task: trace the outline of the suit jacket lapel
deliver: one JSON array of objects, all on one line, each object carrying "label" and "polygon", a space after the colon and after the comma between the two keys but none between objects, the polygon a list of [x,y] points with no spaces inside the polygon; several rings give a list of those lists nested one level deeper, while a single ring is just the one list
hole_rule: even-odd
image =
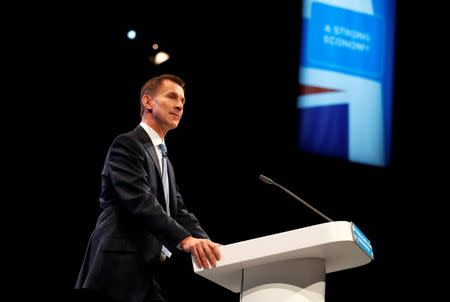
[{"label": "suit jacket lapel", "polygon": [[160,176],[162,177],[162,173],[157,155],[155,148],[150,138],[143,128],[141,126],[137,126],[135,130],[137,134],[137,135],[142,142],[145,150],[146,150],[153,162],[155,166],[156,166]]},{"label": "suit jacket lapel", "polygon": [[[139,138],[144,146],[144,148],[148,153],[153,162],[157,168],[158,172],[159,172],[161,185],[162,185],[162,172],[160,168],[159,160],[154,146],[150,138],[146,132],[141,126],[137,126],[135,130],[138,138]],[[170,203],[169,201],[169,206],[172,213],[176,213],[177,206],[176,205],[177,197],[177,192],[175,184],[173,169],[172,165],[169,158],[168,163],[169,189],[170,192],[169,197]]]}]

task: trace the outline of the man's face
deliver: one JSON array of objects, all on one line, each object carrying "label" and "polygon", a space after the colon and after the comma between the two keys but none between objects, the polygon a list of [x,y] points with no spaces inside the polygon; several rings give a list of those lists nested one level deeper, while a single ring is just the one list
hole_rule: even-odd
[{"label": "man's face", "polygon": [[177,84],[169,80],[164,80],[160,87],[157,90],[155,94],[152,98],[152,115],[153,117],[160,127],[166,131],[176,128],[183,114],[183,110],[185,101],[184,92],[183,88]]}]

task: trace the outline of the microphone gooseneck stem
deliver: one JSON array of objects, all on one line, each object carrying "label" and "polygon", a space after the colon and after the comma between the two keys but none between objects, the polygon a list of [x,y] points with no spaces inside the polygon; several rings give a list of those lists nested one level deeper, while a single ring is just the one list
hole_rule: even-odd
[{"label": "microphone gooseneck stem", "polygon": [[296,199],[301,202],[306,206],[321,216],[325,219],[330,222],[332,222],[334,221],[319,211],[296,195],[287,189],[280,185],[275,182],[272,181],[272,184],[278,187]]}]

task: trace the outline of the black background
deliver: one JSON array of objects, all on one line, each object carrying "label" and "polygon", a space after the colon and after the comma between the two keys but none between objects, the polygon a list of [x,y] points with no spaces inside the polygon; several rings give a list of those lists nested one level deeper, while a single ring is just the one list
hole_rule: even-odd
[{"label": "black background", "polygon": [[[187,205],[196,215],[215,242],[226,244],[325,222],[322,218],[275,187],[265,185],[257,179],[261,173],[283,185],[335,220],[353,221],[371,239],[376,260],[365,266],[327,275],[326,301],[385,301],[394,295],[401,297],[433,294],[433,289],[427,286],[429,258],[424,256],[434,230],[440,227],[434,218],[443,199],[436,191],[444,185],[443,178],[434,176],[445,171],[438,142],[445,137],[438,134],[445,120],[437,117],[444,99],[433,72],[439,64],[437,32],[433,17],[420,5],[399,3],[397,9],[392,162],[385,169],[302,153],[295,146],[297,118],[296,103],[301,4],[294,1],[269,1],[245,5],[236,1],[201,3],[123,3],[99,5],[76,3],[16,7],[6,50],[12,54],[8,79],[20,79],[9,87],[19,111],[18,124],[8,126],[5,136],[14,148],[8,148],[18,159],[4,162],[13,168],[9,177],[19,216],[9,226],[14,232],[9,246],[25,246],[9,250],[21,259],[12,263],[15,295],[19,298],[32,293],[65,300],[70,298],[88,239],[98,213],[100,174],[107,148],[116,135],[134,128],[139,122],[139,88],[149,77],[166,72],[176,73],[186,81],[186,103],[183,121],[166,137],[171,159],[177,172],[178,183]],[[185,282],[177,284],[167,295],[189,301],[239,301],[239,296],[193,273],[188,255],[180,254],[173,259],[173,269]],[[172,59],[157,67],[147,62],[152,41],[159,41],[161,47],[172,54]],[[127,40],[126,32],[132,27],[138,30],[137,40]],[[163,276],[162,284],[170,281],[170,276]],[[9,212],[5,210],[5,220],[9,220]]]}]

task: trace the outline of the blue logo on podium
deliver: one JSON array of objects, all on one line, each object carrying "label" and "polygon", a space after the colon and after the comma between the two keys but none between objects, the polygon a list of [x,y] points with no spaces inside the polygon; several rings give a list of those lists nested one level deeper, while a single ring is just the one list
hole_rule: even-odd
[{"label": "blue logo on podium", "polygon": [[358,244],[365,253],[373,259],[374,257],[373,250],[370,242],[368,239],[354,223],[352,223],[352,229],[353,237],[354,241]]}]

